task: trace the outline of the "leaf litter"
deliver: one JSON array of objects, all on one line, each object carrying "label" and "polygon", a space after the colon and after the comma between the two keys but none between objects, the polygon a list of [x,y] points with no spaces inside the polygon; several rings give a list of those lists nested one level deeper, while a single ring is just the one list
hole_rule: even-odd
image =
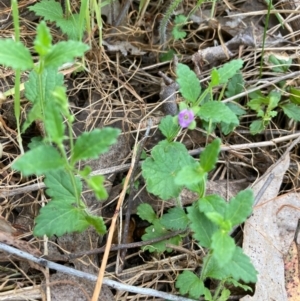
[{"label": "leaf litter", "polygon": [[[298,218],[299,203],[296,192],[299,185],[297,148],[291,151],[289,164],[287,155],[282,158],[281,148],[286,146],[284,140],[285,136],[298,133],[298,125],[279,119],[259,136],[253,138],[247,130],[252,118],[243,118],[243,124],[231,135],[221,138],[228,149],[222,153],[215,172],[211,174],[208,186],[211,193],[220,193],[227,200],[250,183],[254,183],[253,188],[257,194],[272,172],[275,176],[254,208],[254,213],[245,224],[243,249],[252,259],[260,273],[253,297],[247,296],[241,300],[267,300],[272,297],[276,300],[297,300],[298,280],[294,277],[292,281],[294,290],[286,283],[288,271],[295,269],[298,260],[294,251],[293,267],[289,267],[286,260],[286,271],[284,275],[284,259],[290,247],[295,250],[293,243]],[[125,18],[118,32],[105,28],[103,34],[105,52],[94,46],[86,59],[86,71],[72,74],[72,67],[63,70],[73,111],[78,121],[73,131],[113,125],[122,130],[123,135],[116,146],[104,159],[94,160],[93,171],[130,162],[132,143],[137,138],[139,125],[149,116],[158,121],[164,114],[163,106],[160,100],[161,78],[159,72],[173,78],[174,71],[168,62],[157,64],[160,50],[157,41],[158,17],[163,6],[150,3],[142,18],[136,18],[136,24],[131,17]],[[79,269],[93,272],[98,267],[101,256],[89,255],[70,261],[59,255],[74,254],[80,250],[92,251],[105,242],[105,237],[100,238],[91,232],[50,241],[42,246],[43,241],[31,236],[31,227],[40,203],[46,200],[41,188],[42,179],[20,181],[19,177],[10,171],[9,165],[18,154],[15,147],[14,122],[11,99],[7,98],[2,104],[1,135],[2,152],[1,163],[2,170],[0,191],[1,199],[1,215],[6,221],[1,231],[1,240],[17,247],[32,254],[36,251],[45,253],[48,247],[50,259],[73,264]],[[240,11],[233,9],[230,14],[246,10],[249,19],[227,16],[226,9],[234,6],[236,1],[224,1],[218,9],[217,23],[210,22],[206,17],[199,19],[198,13],[192,16],[196,25],[188,25],[185,42],[179,41],[172,42],[175,49],[180,53],[184,53],[184,60],[195,63],[194,67],[203,83],[211,67],[220,65],[230,57],[240,56],[246,63],[243,76],[247,85],[258,82],[259,59],[263,28],[255,12],[266,7],[259,1],[247,1],[239,7]],[[114,253],[107,267],[107,274],[138,286],[151,286],[175,293],[174,283],[177,273],[183,269],[194,269],[201,254],[192,241],[193,255],[185,251],[185,247],[166,258],[164,254],[151,259],[137,250],[127,256],[125,269],[119,274],[115,272],[116,258]],[[107,202],[100,206],[96,200],[92,199],[86,186],[84,196],[92,211],[96,210],[109,221],[114,210],[114,199],[120,192],[120,178],[126,177],[126,170],[111,173],[107,177],[110,196]],[[141,202],[150,203],[158,213],[175,204],[172,200],[162,203],[140,187],[134,198],[133,216],[136,212],[136,206]],[[9,259],[5,257],[1,267],[10,267],[3,275],[1,283],[5,289],[5,281],[13,280],[14,290],[30,298],[30,294],[15,285],[19,281],[13,276],[15,272],[21,274],[22,265],[13,257],[14,265],[9,264]],[[205,134],[199,130],[195,132],[184,132],[180,138],[190,151],[204,146],[206,142]],[[296,41],[292,24],[287,26],[290,36],[280,37],[270,33],[267,39],[268,45],[278,52],[286,50],[287,40]],[[26,277],[21,278],[23,287],[32,289],[39,286],[33,286],[31,281],[41,284],[45,277],[26,269]],[[28,45],[32,44],[32,30],[29,21],[38,22],[35,16],[25,14],[22,35]],[[13,87],[13,77],[11,71],[1,67],[1,91],[6,92]],[[6,28],[11,33],[9,10],[9,1],[2,1],[1,14],[1,29]],[[66,281],[70,290],[79,285],[77,280],[56,274],[58,279],[50,275],[50,281]],[[147,300],[147,297],[133,296],[128,293],[119,291],[115,296],[116,300]],[[154,125],[153,136],[144,149],[149,152],[160,140]],[[181,195],[184,205],[194,202],[192,193],[184,191]],[[17,237],[3,232],[3,228],[13,232],[11,224],[22,227]],[[0,300],[4,300],[11,294],[8,288],[0,292]],[[32,298],[38,300],[42,298],[41,291],[32,290]],[[289,54],[296,54],[297,45],[288,45]],[[184,3],[177,9],[189,12],[189,4]],[[26,2],[20,1],[21,13],[26,13]],[[61,293],[57,298],[62,300],[66,299],[63,294],[67,287],[62,286]],[[28,136],[36,136],[39,130],[31,128]],[[164,100],[176,92],[176,87],[170,90],[170,95],[163,94]],[[113,300],[110,292],[100,300]],[[57,41],[62,37],[54,28]],[[75,10],[79,2],[72,0],[72,4]],[[46,283],[51,292],[57,288]],[[30,190],[24,193],[18,190],[26,187]],[[120,13],[120,7],[116,7],[116,16]],[[98,41],[96,35],[92,41],[96,45]],[[137,230],[142,227],[137,221]],[[298,81],[292,78],[296,87]],[[253,48],[254,40],[258,49]],[[272,29],[279,25],[275,22]],[[218,39],[219,45],[213,43]],[[34,184],[35,189],[29,189]]]}]

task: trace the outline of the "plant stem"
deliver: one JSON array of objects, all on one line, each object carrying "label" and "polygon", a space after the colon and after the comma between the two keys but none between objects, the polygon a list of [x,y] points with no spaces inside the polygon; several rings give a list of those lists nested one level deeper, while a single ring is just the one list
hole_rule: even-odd
[{"label": "plant stem", "polygon": [[221,291],[224,286],[224,281],[220,281],[218,284],[216,289],[215,290],[214,296],[213,297],[213,301],[217,301],[218,300],[218,296],[219,296]]},{"label": "plant stem", "polygon": [[268,10],[266,18],[265,26],[264,28],[263,39],[261,55],[260,66],[259,76],[261,79],[262,75],[263,61],[264,59],[265,45],[267,30],[269,22],[270,13],[272,5],[272,0],[268,0]]},{"label": "plant stem", "polygon": [[[16,69],[15,74],[14,98],[14,112],[16,120],[17,127],[17,131],[18,133],[17,138],[21,154],[25,153],[24,152],[22,141],[20,123],[21,112],[20,107],[21,109],[20,98],[20,91],[21,75],[21,71],[18,69]],[[13,21],[14,25],[15,40],[18,42],[20,41],[20,33],[19,20],[19,16],[17,0],[12,0]]]},{"label": "plant stem", "polygon": [[172,0],[162,20],[161,21],[159,29],[160,42],[162,46],[162,49],[165,49],[166,37],[166,32],[167,24],[171,17],[174,11],[182,1],[183,0]]}]

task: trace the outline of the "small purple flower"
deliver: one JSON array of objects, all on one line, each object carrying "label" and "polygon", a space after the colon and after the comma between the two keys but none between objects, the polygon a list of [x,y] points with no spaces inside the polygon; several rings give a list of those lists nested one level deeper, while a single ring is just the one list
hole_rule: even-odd
[{"label": "small purple flower", "polygon": [[194,118],[194,112],[192,110],[188,109],[181,110],[178,116],[178,121],[179,125],[183,128],[186,128],[193,122]]}]

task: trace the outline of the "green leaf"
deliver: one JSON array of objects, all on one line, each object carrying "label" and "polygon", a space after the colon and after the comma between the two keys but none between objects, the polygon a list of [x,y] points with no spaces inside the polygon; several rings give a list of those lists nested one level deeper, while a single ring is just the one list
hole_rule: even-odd
[{"label": "green leaf", "polygon": [[244,91],[244,82],[243,77],[241,73],[236,73],[228,82],[226,91],[225,92],[225,96],[228,98],[232,97]]},{"label": "green leaf", "polygon": [[180,128],[177,123],[175,125],[173,117],[169,115],[168,115],[162,119],[159,125],[159,129],[162,133],[167,139],[167,140],[171,142],[176,136],[178,133],[180,129]]},{"label": "green leaf", "polygon": [[103,235],[106,233],[106,226],[104,221],[102,217],[100,216],[86,215],[85,217],[88,223],[94,227],[98,233],[98,234]]},{"label": "green leaf", "polygon": [[91,188],[95,194],[96,198],[99,200],[104,200],[108,198],[108,195],[106,190],[104,186],[105,177],[101,175],[96,175],[86,179],[87,185],[88,183],[89,188]]},{"label": "green leaf", "polygon": [[270,111],[278,106],[278,104],[281,99],[281,93],[279,91],[275,90],[274,90],[270,92],[268,96],[269,103],[268,104],[268,111]]},{"label": "green leaf", "polygon": [[63,11],[61,6],[60,3],[53,0],[42,0],[41,2],[37,3],[34,5],[28,7],[30,11],[34,11],[37,16],[43,17],[45,21],[48,21],[55,22],[58,20],[63,18]]},{"label": "green leaf", "polygon": [[160,63],[161,62],[171,61],[176,53],[173,49],[168,50],[166,53],[164,53],[160,54],[159,59]]},{"label": "green leaf", "polygon": [[199,208],[199,210],[204,213],[215,212],[219,213],[219,214],[224,216],[227,205],[226,201],[220,196],[218,195],[212,194],[214,195],[208,195],[198,200]]},{"label": "green leaf", "polygon": [[290,118],[296,121],[300,121],[300,106],[297,105],[293,103],[289,103],[281,106],[281,107],[286,115]]},{"label": "green leaf", "polygon": [[233,77],[243,66],[243,60],[239,59],[235,60],[233,60],[228,63],[224,64],[221,68],[217,69],[219,76],[220,80],[220,84],[222,84],[227,83],[229,79]]},{"label": "green leaf", "polygon": [[221,293],[221,295],[218,299],[218,301],[227,301],[231,294],[230,290],[225,288],[224,288]]},{"label": "green leaf", "polygon": [[24,176],[32,175],[33,174],[37,175],[41,175],[49,171],[62,168],[64,167],[65,162],[59,153],[53,146],[47,145],[42,145],[31,150],[30,150],[20,157],[13,163],[12,168],[22,172]]},{"label": "green leaf", "polygon": [[263,120],[260,119],[258,120],[253,121],[250,125],[250,133],[253,135],[257,134],[261,132],[265,129],[265,126]]},{"label": "green leaf", "polygon": [[36,236],[41,236],[46,235],[50,237],[54,235],[60,236],[66,233],[77,232],[82,232],[89,226],[89,222],[86,218],[87,214],[84,209],[77,207],[75,200],[56,199],[49,202],[46,206],[41,208],[38,216],[35,220],[36,225],[35,226],[33,233]]},{"label": "green leaf", "polygon": [[60,72],[59,74],[56,69],[48,68],[49,69],[44,69],[42,74],[37,74],[34,70],[30,72],[29,76],[29,80],[25,84],[25,96],[29,101],[33,103],[33,106],[29,112],[27,118],[22,127],[23,132],[29,127],[32,122],[39,119],[43,121],[45,112],[42,111],[42,107],[45,107],[47,102],[53,104],[53,100],[52,91],[54,91],[57,86],[63,86],[63,76]]},{"label": "green leaf", "polygon": [[47,102],[46,104],[45,111],[44,124],[47,135],[50,139],[50,141],[56,143],[57,145],[61,145],[64,139],[64,136],[65,126],[63,122],[63,119],[58,106],[52,102],[53,103]]},{"label": "green leaf", "polygon": [[140,218],[149,222],[149,223],[153,223],[154,221],[158,219],[156,215],[156,214],[153,209],[149,204],[145,203],[141,204],[140,204],[137,209],[137,214]]},{"label": "green leaf", "polygon": [[219,230],[214,233],[212,237],[212,242],[211,247],[213,250],[213,256],[217,261],[217,262],[221,268],[222,267],[228,263],[232,258],[236,247],[235,244],[234,239],[231,237],[225,232],[221,230]]},{"label": "green leaf", "polygon": [[204,277],[202,278],[213,278],[219,280],[223,280],[229,277],[230,277],[219,265],[215,257],[208,253],[203,259],[203,266],[206,266],[206,268],[202,276]]},{"label": "green leaf", "polygon": [[[171,248],[167,248],[166,245],[167,244],[179,245],[182,241],[181,237],[178,235],[167,240],[159,241],[161,242],[153,243],[143,248],[143,250],[147,250],[150,252],[157,252],[161,253],[166,251],[171,253],[172,249]],[[152,239],[161,237],[166,235],[170,233],[167,229],[162,226],[159,220],[155,220],[152,226],[150,226],[145,229],[145,233],[142,237],[143,241],[150,240]]]},{"label": "green leaf", "polygon": [[201,167],[199,163],[195,161],[192,165],[184,166],[178,173],[175,179],[175,183],[180,186],[185,186],[189,189],[191,189],[191,187],[195,187],[195,184],[205,183],[206,181],[207,176],[206,174]]},{"label": "green leaf", "polygon": [[200,154],[200,165],[205,172],[209,172],[215,168],[215,164],[217,163],[220,150],[221,139],[216,139],[213,141],[205,147],[205,148]]},{"label": "green leaf", "polygon": [[191,206],[187,208],[188,216],[188,217],[191,222],[190,227],[193,232],[194,232],[193,237],[199,242],[201,246],[209,248],[211,245],[211,241],[213,233],[217,230],[218,227],[211,221],[207,218],[205,214],[199,211],[197,202]]},{"label": "green leaf", "polygon": [[44,21],[43,21],[37,26],[37,30],[36,28],[37,33],[36,37],[34,41],[34,48],[37,53],[42,57],[46,55],[50,50],[52,45],[52,36],[51,36],[49,28],[46,25]]},{"label": "green leaf", "polygon": [[[206,212],[205,215],[214,223],[220,227],[225,224],[226,224],[226,220],[224,220],[224,218],[220,213],[216,212]],[[230,230],[229,228],[228,232]]]},{"label": "green leaf", "polygon": [[0,39],[0,64],[4,65],[4,66],[13,68],[14,69],[27,70],[33,68],[34,66],[29,49],[24,46],[21,42],[17,42],[11,39]]},{"label": "green leaf", "polygon": [[83,25],[81,28],[80,23],[80,19],[79,14],[72,14],[68,19],[64,18],[57,20],[56,25],[60,28],[63,33],[67,35],[69,40],[79,40],[79,39],[82,35],[85,29],[85,28]]},{"label": "green leaf", "polygon": [[188,293],[190,297],[197,299],[199,299],[200,296],[204,294],[205,287],[203,281],[192,272],[186,270],[177,277],[176,284],[175,283],[176,288],[178,288],[181,294],[184,295]]},{"label": "green leaf", "polygon": [[44,63],[46,68],[47,67],[57,68],[64,64],[64,63],[73,62],[74,58],[77,57],[82,56],[89,48],[89,46],[81,42],[79,42],[70,40],[68,41],[64,41],[54,45],[44,58]]},{"label": "green leaf", "polygon": [[160,221],[163,226],[170,230],[182,230],[186,229],[189,223],[189,220],[185,212],[182,208],[177,207],[169,209],[168,213],[164,214],[161,219]]},{"label": "green leaf", "polygon": [[292,87],[290,89],[290,101],[295,104],[298,105],[300,105],[300,90],[296,88]]},{"label": "green leaf", "polygon": [[263,110],[264,106],[268,104],[268,100],[265,98],[259,97],[261,98],[255,98],[248,102],[247,105],[250,108],[258,113],[259,112]]},{"label": "green leaf", "polygon": [[177,79],[178,85],[179,83],[180,88],[179,90],[182,95],[188,102],[195,103],[200,95],[201,91],[201,87],[198,79],[195,73],[187,66],[179,63],[176,69]]},{"label": "green leaf", "polygon": [[238,225],[244,222],[250,215],[252,211],[252,207],[254,202],[254,197],[253,192],[250,188],[245,190],[241,191],[233,198],[232,198],[228,204],[225,215],[225,219],[230,221],[231,222],[233,226]]},{"label": "green leaf", "polygon": [[34,105],[33,105],[31,109],[27,114],[27,118],[23,124],[22,125],[22,133],[24,133],[29,126],[36,120],[42,120],[43,118],[42,110],[40,104],[38,103]]},{"label": "green leaf", "polygon": [[218,123],[223,122],[227,124],[234,124],[236,127],[239,123],[239,121],[237,117],[224,103],[215,101],[211,101],[202,105],[198,113],[199,117],[207,121],[212,120],[210,121]]},{"label": "green leaf", "polygon": [[80,160],[92,159],[96,158],[101,154],[108,151],[109,147],[113,145],[117,140],[117,136],[119,135],[120,131],[117,129],[107,127],[102,129],[95,129],[90,132],[85,132],[80,135],[76,141],[73,150],[71,157],[71,163],[74,164]]},{"label": "green leaf", "polygon": [[57,170],[49,171],[45,174],[45,178],[44,182],[47,188],[46,191],[47,195],[53,199],[63,200],[73,202],[79,201],[81,195],[82,189],[82,183],[78,177],[73,178],[70,173],[63,169]]},{"label": "green leaf", "polygon": [[26,98],[34,104],[39,103],[43,100],[45,101],[44,103],[48,102],[52,102],[52,97],[53,99],[52,93],[57,86],[63,86],[64,82],[63,74],[57,72],[57,69],[51,68],[43,69],[43,73],[41,75],[37,74],[34,70],[29,74],[29,80],[25,84],[25,94]]},{"label": "green leaf", "polygon": [[175,24],[172,30],[172,34],[175,40],[177,40],[185,38],[187,34],[186,33],[184,30],[182,30],[183,25],[185,25],[187,18],[183,15],[176,15],[174,21]]},{"label": "green leaf", "polygon": [[268,61],[272,67],[272,71],[280,73],[284,73],[288,71],[292,63],[292,58],[283,56],[279,54],[277,55],[271,54],[269,57]]},{"label": "green leaf", "polygon": [[222,268],[224,272],[225,273],[233,278],[238,281],[241,280],[247,283],[251,282],[255,283],[257,280],[257,273],[254,267],[250,261],[249,257],[244,254],[242,249],[240,247],[236,247],[232,258],[230,262],[229,262],[224,266]]},{"label": "green leaf", "polygon": [[220,79],[219,74],[215,68],[213,68],[211,72],[211,80],[209,84],[209,87],[212,88],[220,84]]},{"label": "green leaf", "polygon": [[182,189],[182,186],[180,186],[175,183],[175,179],[178,173],[182,168],[182,167],[194,164],[194,159],[189,155],[187,150],[183,144],[178,142],[169,142],[164,140],[160,142],[153,148],[151,153],[152,157],[146,159],[142,165],[142,174],[146,181],[148,191],[158,196],[164,200],[167,200],[173,197],[177,197]]},{"label": "green leaf", "polygon": [[230,102],[226,103],[226,105],[235,115],[240,116],[245,115],[246,113],[246,111],[240,106],[234,102]]}]

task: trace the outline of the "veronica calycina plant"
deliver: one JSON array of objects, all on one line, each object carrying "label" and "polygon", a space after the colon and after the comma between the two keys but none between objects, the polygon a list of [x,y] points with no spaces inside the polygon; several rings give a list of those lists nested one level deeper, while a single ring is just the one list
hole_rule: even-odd
[{"label": "veronica calycina plant", "polygon": [[[226,131],[238,125],[238,119],[232,107],[229,107],[220,101],[213,100],[212,88],[217,85],[226,84],[229,79],[235,75],[242,65],[242,61],[238,60],[226,64],[218,70],[214,69],[211,74],[211,81],[207,89],[203,91],[195,74],[187,66],[179,64],[176,71],[177,79],[183,99],[178,116],[165,116],[158,127],[166,139],[158,143],[151,151],[151,156],[146,159],[142,165],[142,174],[146,182],[147,190],[163,200],[169,200],[173,198],[177,199],[177,206],[169,210],[159,218],[149,204],[141,204],[138,208],[137,212],[140,217],[150,223],[143,237],[143,241],[167,235],[170,231],[190,231],[198,244],[206,250],[200,271],[185,271],[177,277],[176,286],[180,292],[198,300],[200,296],[204,296],[205,300],[212,301],[228,300],[230,293],[228,285],[238,286],[246,290],[252,290],[249,286],[242,283],[256,282],[257,278],[255,270],[250,260],[236,244],[230,234],[234,226],[243,223],[251,213],[254,199],[252,190],[248,189],[240,192],[227,203],[219,194],[206,195],[206,185],[208,173],[215,168],[220,150],[220,139],[216,139],[205,147],[198,158],[193,158],[182,143],[173,140],[178,134],[181,128],[195,129],[198,116],[205,121],[210,130],[218,124],[225,124],[220,128]],[[174,237],[145,247],[149,252],[168,252],[173,251],[171,245],[179,245],[182,241],[183,233]],[[180,196],[183,187],[197,194],[197,200],[190,206],[183,208]],[[217,285],[214,294],[204,285],[207,278],[217,279]]]},{"label": "veronica calycina plant", "polygon": [[0,40],[0,46],[3,50],[0,55],[0,63],[11,68],[30,71],[28,80],[25,84],[25,96],[30,102],[32,106],[22,127],[23,133],[34,120],[42,121],[45,129],[45,137],[40,141],[35,140],[29,145],[30,149],[23,155],[16,159],[12,166],[16,170],[22,172],[23,176],[37,175],[38,176],[45,175],[46,192],[52,199],[46,206],[42,208],[39,215],[35,221],[34,235],[39,236],[45,235],[50,236],[55,234],[59,236],[67,232],[83,231],[90,225],[94,226],[100,234],[104,234],[106,229],[102,217],[92,215],[85,204],[81,199],[82,184],[80,178],[84,179],[89,187],[93,190],[98,199],[105,199],[107,195],[103,183],[105,179],[101,176],[90,176],[91,168],[87,166],[81,171],[77,169],[77,163],[81,160],[96,158],[107,150],[116,141],[119,131],[112,128],[96,129],[90,132],[85,132],[74,141],[72,134],[72,125],[74,118],[70,113],[66,93],[66,89],[63,84],[63,75],[58,72],[58,68],[65,63],[72,62],[75,58],[83,55],[89,47],[81,42],[73,41],[59,42],[53,46],[50,32],[45,23],[41,22],[37,28],[37,33],[34,43],[34,49],[38,55],[38,61],[35,65],[29,50],[20,42],[16,42],[10,39]]}]

